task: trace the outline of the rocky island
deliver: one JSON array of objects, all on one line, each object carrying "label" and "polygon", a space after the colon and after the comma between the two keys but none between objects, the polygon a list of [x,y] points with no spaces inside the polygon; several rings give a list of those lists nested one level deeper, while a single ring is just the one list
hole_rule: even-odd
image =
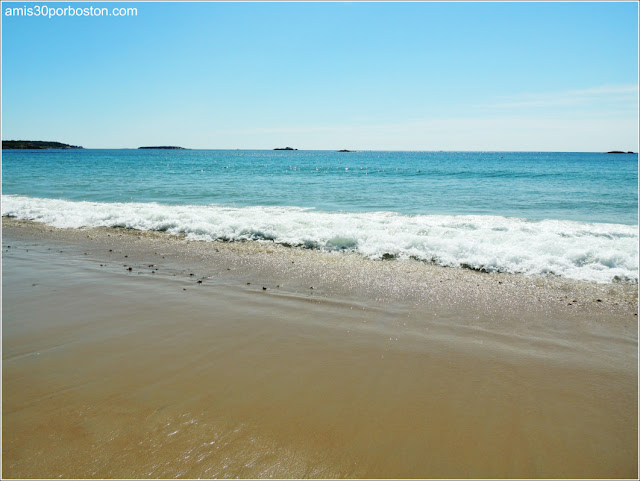
[{"label": "rocky island", "polygon": [[290,147],[287,147],[283,148],[276,148],[272,150],[284,150],[289,151],[298,150],[298,149]]},{"label": "rocky island", "polygon": [[18,140],[10,140],[6,141],[2,140],[2,149],[72,149],[83,149],[83,146],[76,146],[54,141],[40,141]]},{"label": "rocky island", "polygon": [[630,151],[626,152],[622,151],[609,151],[608,154],[632,154],[635,152]]},{"label": "rocky island", "polygon": [[139,147],[139,149],[161,149],[180,150],[187,150],[183,147],[177,146],[141,146],[143,147]]},{"label": "rocky island", "polygon": [[341,150],[336,151],[339,152],[354,152],[356,151],[352,151],[347,149],[343,149]]}]

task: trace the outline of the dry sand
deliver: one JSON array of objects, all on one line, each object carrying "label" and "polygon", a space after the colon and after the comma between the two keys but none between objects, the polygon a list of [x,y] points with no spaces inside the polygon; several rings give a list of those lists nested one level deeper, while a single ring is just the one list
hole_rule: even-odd
[{"label": "dry sand", "polygon": [[2,465],[4,478],[310,477],[413,478],[636,478],[638,465],[637,285],[608,285],[443,268],[413,261],[373,261],[349,254],[331,254],[259,243],[201,243],[163,235],[113,229],[65,230],[3,218],[3,354]]}]

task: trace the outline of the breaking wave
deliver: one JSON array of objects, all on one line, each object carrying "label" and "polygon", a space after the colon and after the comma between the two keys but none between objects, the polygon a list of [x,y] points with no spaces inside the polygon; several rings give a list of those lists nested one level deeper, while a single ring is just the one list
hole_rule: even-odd
[{"label": "breaking wave", "polygon": [[155,203],[114,203],[80,202],[9,195],[2,195],[2,215],[42,222],[59,228],[118,227],[183,234],[192,240],[267,241],[328,251],[349,250],[373,259],[403,259],[412,258],[452,267],[462,267],[489,272],[507,272],[531,275],[556,275],[574,279],[604,283],[638,281],[638,226],[554,220],[533,220],[496,216],[472,215],[405,215],[392,212],[368,212],[364,213],[326,212],[296,207],[255,206],[251,207],[233,207],[218,205],[167,205]]}]

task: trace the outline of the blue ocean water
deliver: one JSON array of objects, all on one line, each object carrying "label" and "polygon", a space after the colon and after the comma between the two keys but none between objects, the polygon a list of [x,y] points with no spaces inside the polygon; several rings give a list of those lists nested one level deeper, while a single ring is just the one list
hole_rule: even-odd
[{"label": "blue ocean water", "polygon": [[353,250],[371,258],[410,257],[451,266],[464,266],[485,270],[559,275],[602,282],[638,279],[638,154],[501,152],[375,152],[164,150],[85,150],[4,150],[2,157],[3,214],[37,220],[61,227],[109,225],[183,233],[193,238],[268,241],[328,250]]}]

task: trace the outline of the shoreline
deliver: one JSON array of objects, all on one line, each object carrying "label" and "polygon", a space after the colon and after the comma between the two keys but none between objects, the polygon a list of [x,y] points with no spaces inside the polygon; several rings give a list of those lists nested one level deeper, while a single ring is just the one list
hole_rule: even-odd
[{"label": "shoreline", "polygon": [[3,214],[14,219],[30,219],[63,228],[120,227],[179,235],[185,234],[187,239],[209,241],[247,241],[331,252],[356,253],[374,260],[411,260],[454,268],[458,267],[490,273],[520,273],[527,276],[551,276],[603,283],[637,283],[637,225],[586,222],[574,220],[534,219],[486,215],[475,216],[402,214],[382,211],[370,212],[334,212],[293,207],[257,206],[240,207],[216,205],[179,205],[127,202],[123,203],[85,202],[8,195],[3,197]]},{"label": "shoreline", "polygon": [[[56,228],[39,222],[3,217],[3,232],[10,236],[39,239],[43,242],[61,242],[76,252],[89,251],[107,267],[133,267],[137,275],[157,274],[184,275],[190,266],[196,266],[195,280],[206,279],[208,271],[216,271],[216,280],[228,278],[241,285],[243,281],[274,284],[271,278],[280,278],[287,281],[287,289],[307,293],[307,284],[316,290],[311,294],[338,292],[341,296],[350,293],[370,301],[438,302],[460,304],[474,310],[519,309],[518,314],[558,311],[564,316],[613,314],[638,317],[638,285],[634,283],[598,283],[553,276],[530,276],[522,274],[487,272],[471,269],[441,266],[414,259],[371,260],[353,252],[328,252],[257,241],[197,241],[161,232],[109,227],[71,229]],[[162,274],[154,263],[154,269],[148,269],[148,261],[166,264]],[[459,289],[453,289],[446,281],[455,281],[463,286]],[[224,272],[223,267],[233,271]]]},{"label": "shoreline", "polygon": [[3,475],[11,477],[404,477],[408,478],[471,477],[636,477],[637,469],[637,285],[589,283],[564,279],[488,273],[435,266],[415,261],[373,261],[354,254],[328,253],[256,242],[234,243],[190,241],[166,234],[111,228],[68,230],[3,217]]}]

